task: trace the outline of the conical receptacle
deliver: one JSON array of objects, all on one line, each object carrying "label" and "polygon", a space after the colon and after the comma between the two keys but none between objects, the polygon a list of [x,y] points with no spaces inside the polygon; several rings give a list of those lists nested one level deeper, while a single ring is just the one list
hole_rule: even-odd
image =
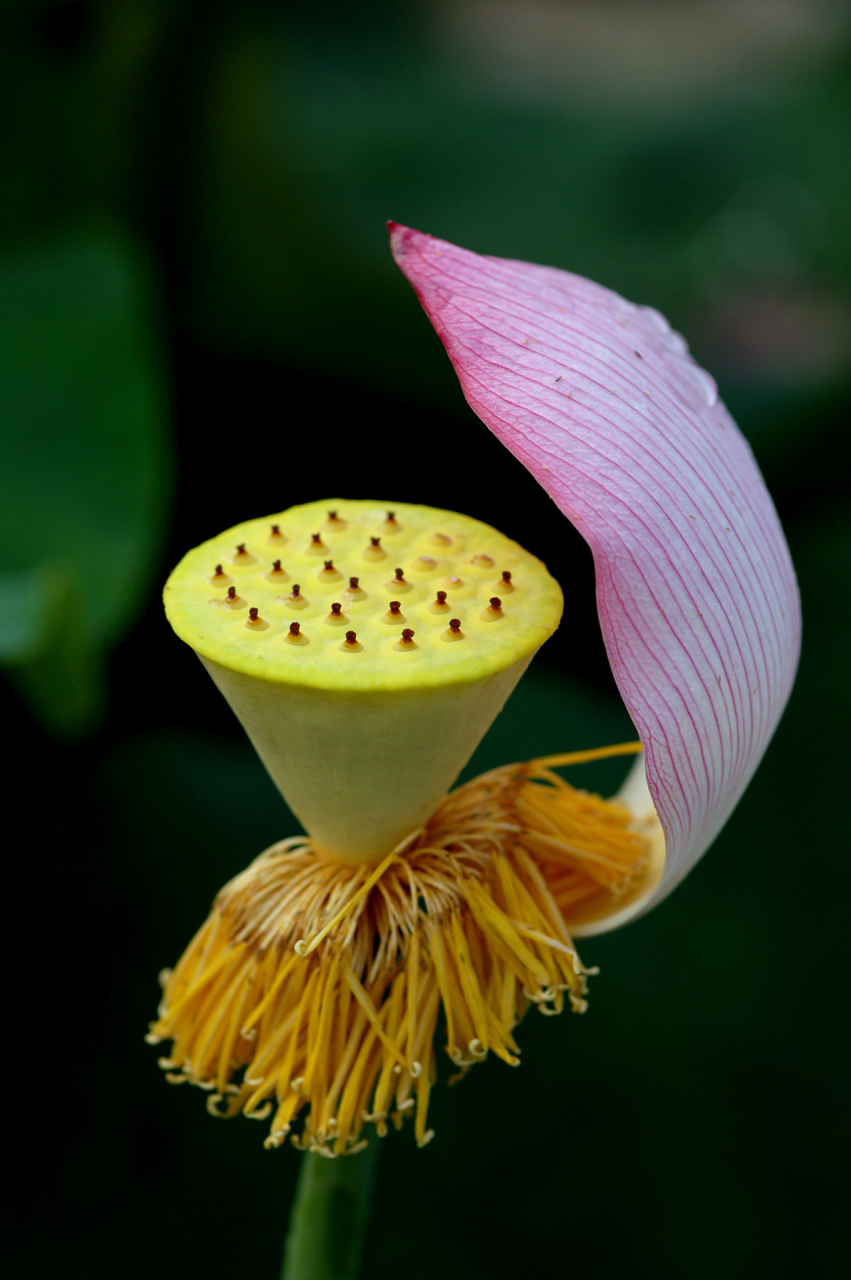
[{"label": "conical receptacle", "polygon": [[562,606],[561,590],[540,561],[496,530],[469,517],[426,507],[339,500],[310,504],[238,526],[188,553],[170,577],[165,594],[168,617],[178,634],[194,648],[241,722],[274,781],[318,849],[339,860],[377,862],[427,819],[472,754],[537,650],[558,625]]}]

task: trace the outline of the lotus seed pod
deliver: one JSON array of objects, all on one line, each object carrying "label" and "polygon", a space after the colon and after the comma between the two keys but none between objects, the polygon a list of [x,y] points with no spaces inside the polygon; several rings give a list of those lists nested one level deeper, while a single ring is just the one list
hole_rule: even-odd
[{"label": "lotus seed pod", "polygon": [[171,574],[164,595],[167,616],[176,633],[195,650],[244,727],[277,786],[319,850],[344,861],[377,863],[431,815],[503,706],[536,651],[557,627],[562,611],[561,589],[539,560],[493,528],[467,516],[423,506],[334,499],[295,507],[279,514],[241,524],[190,551]]}]

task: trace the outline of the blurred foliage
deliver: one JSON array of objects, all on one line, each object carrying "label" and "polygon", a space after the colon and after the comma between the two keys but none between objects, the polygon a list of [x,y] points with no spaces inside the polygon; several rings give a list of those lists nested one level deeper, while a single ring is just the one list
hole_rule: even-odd
[{"label": "blurred foliage", "polygon": [[[274,7],[230,10],[211,49],[208,111],[198,136],[198,238],[193,247],[187,321],[204,340],[226,348],[267,352],[335,378],[381,383],[406,399],[427,399],[444,409],[459,403],[453,376],[388,257],[383,224],[388,216],[482,251],[563,266],[658,307],[689,333],[696,350],[722,377],[729,400],[762,427],[806,398],[847,388],[851,335],[851,267],[846,230],[851,183],[847,161],[851,84],[844,47],[824,49],[817,74],[802,75],[794,60],[758,78],[746,64],[739,77],[660,100],[633,91],[602,65],[596,101],[577,91],[567,76],[543,84],[534,64],[516,63],[484,23],[461,28],[450,7],[419,4],[365,26],[338,6],[274,12]],[[524,11],[523,3],[493,6],[494,25]],[[537,5],[555,21],[558,6]]]},{"label": "blurred foliage", "polygon": [[160,547],[170,468],[164,432],[163,386],[138,268],[131,251],[117,239],[82,233],[23,251],[0,261],[0,586],[0,658],[48,727],[69,734],[89,728],[102,712],[105,699],[104,664],[107,653],[142,610],[150,584],[152,559]]}]

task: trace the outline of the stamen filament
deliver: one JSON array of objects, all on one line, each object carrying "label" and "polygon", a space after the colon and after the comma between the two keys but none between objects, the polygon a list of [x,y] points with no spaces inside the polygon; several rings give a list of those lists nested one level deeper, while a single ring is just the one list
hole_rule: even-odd
[{"label": "stamen filament", "polygon": [[640,754],[642,747],[640,740],[599,748],[535,758],[532,764],[544,768],[550,768],[568,766],[616,756]]},{"label": "stamen filament", "polygon": [[346,904],[309,942],[302,940],[295,942],[294,948],[298,955],[305,959],[352,909],[374,887],[397,856],[421,834],[421,828],[406,837],[376,868],[361,887]]}]

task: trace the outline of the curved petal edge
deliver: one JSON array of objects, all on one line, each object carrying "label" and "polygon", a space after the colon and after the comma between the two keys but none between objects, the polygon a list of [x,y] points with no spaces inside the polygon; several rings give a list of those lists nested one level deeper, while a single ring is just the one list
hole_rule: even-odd
[{"label": "curved petal edge", "polygon": [[775,510],[749,446],[719,398],[712,378],[691,359],[685,342],[654,309],[635,305],[596,283],[558,269],[475,254],[391,222],[391,248],[446,348],[471,408],[533,475],[588,542],[595,561],[599,619],[614,677],[646,751],[646,782],[665,836],[665,866],[659,883],[635,915],[667,895],[707,849],[738,801],[768,745],[792,688],[800,646],[800,604],[789,551]]}]

